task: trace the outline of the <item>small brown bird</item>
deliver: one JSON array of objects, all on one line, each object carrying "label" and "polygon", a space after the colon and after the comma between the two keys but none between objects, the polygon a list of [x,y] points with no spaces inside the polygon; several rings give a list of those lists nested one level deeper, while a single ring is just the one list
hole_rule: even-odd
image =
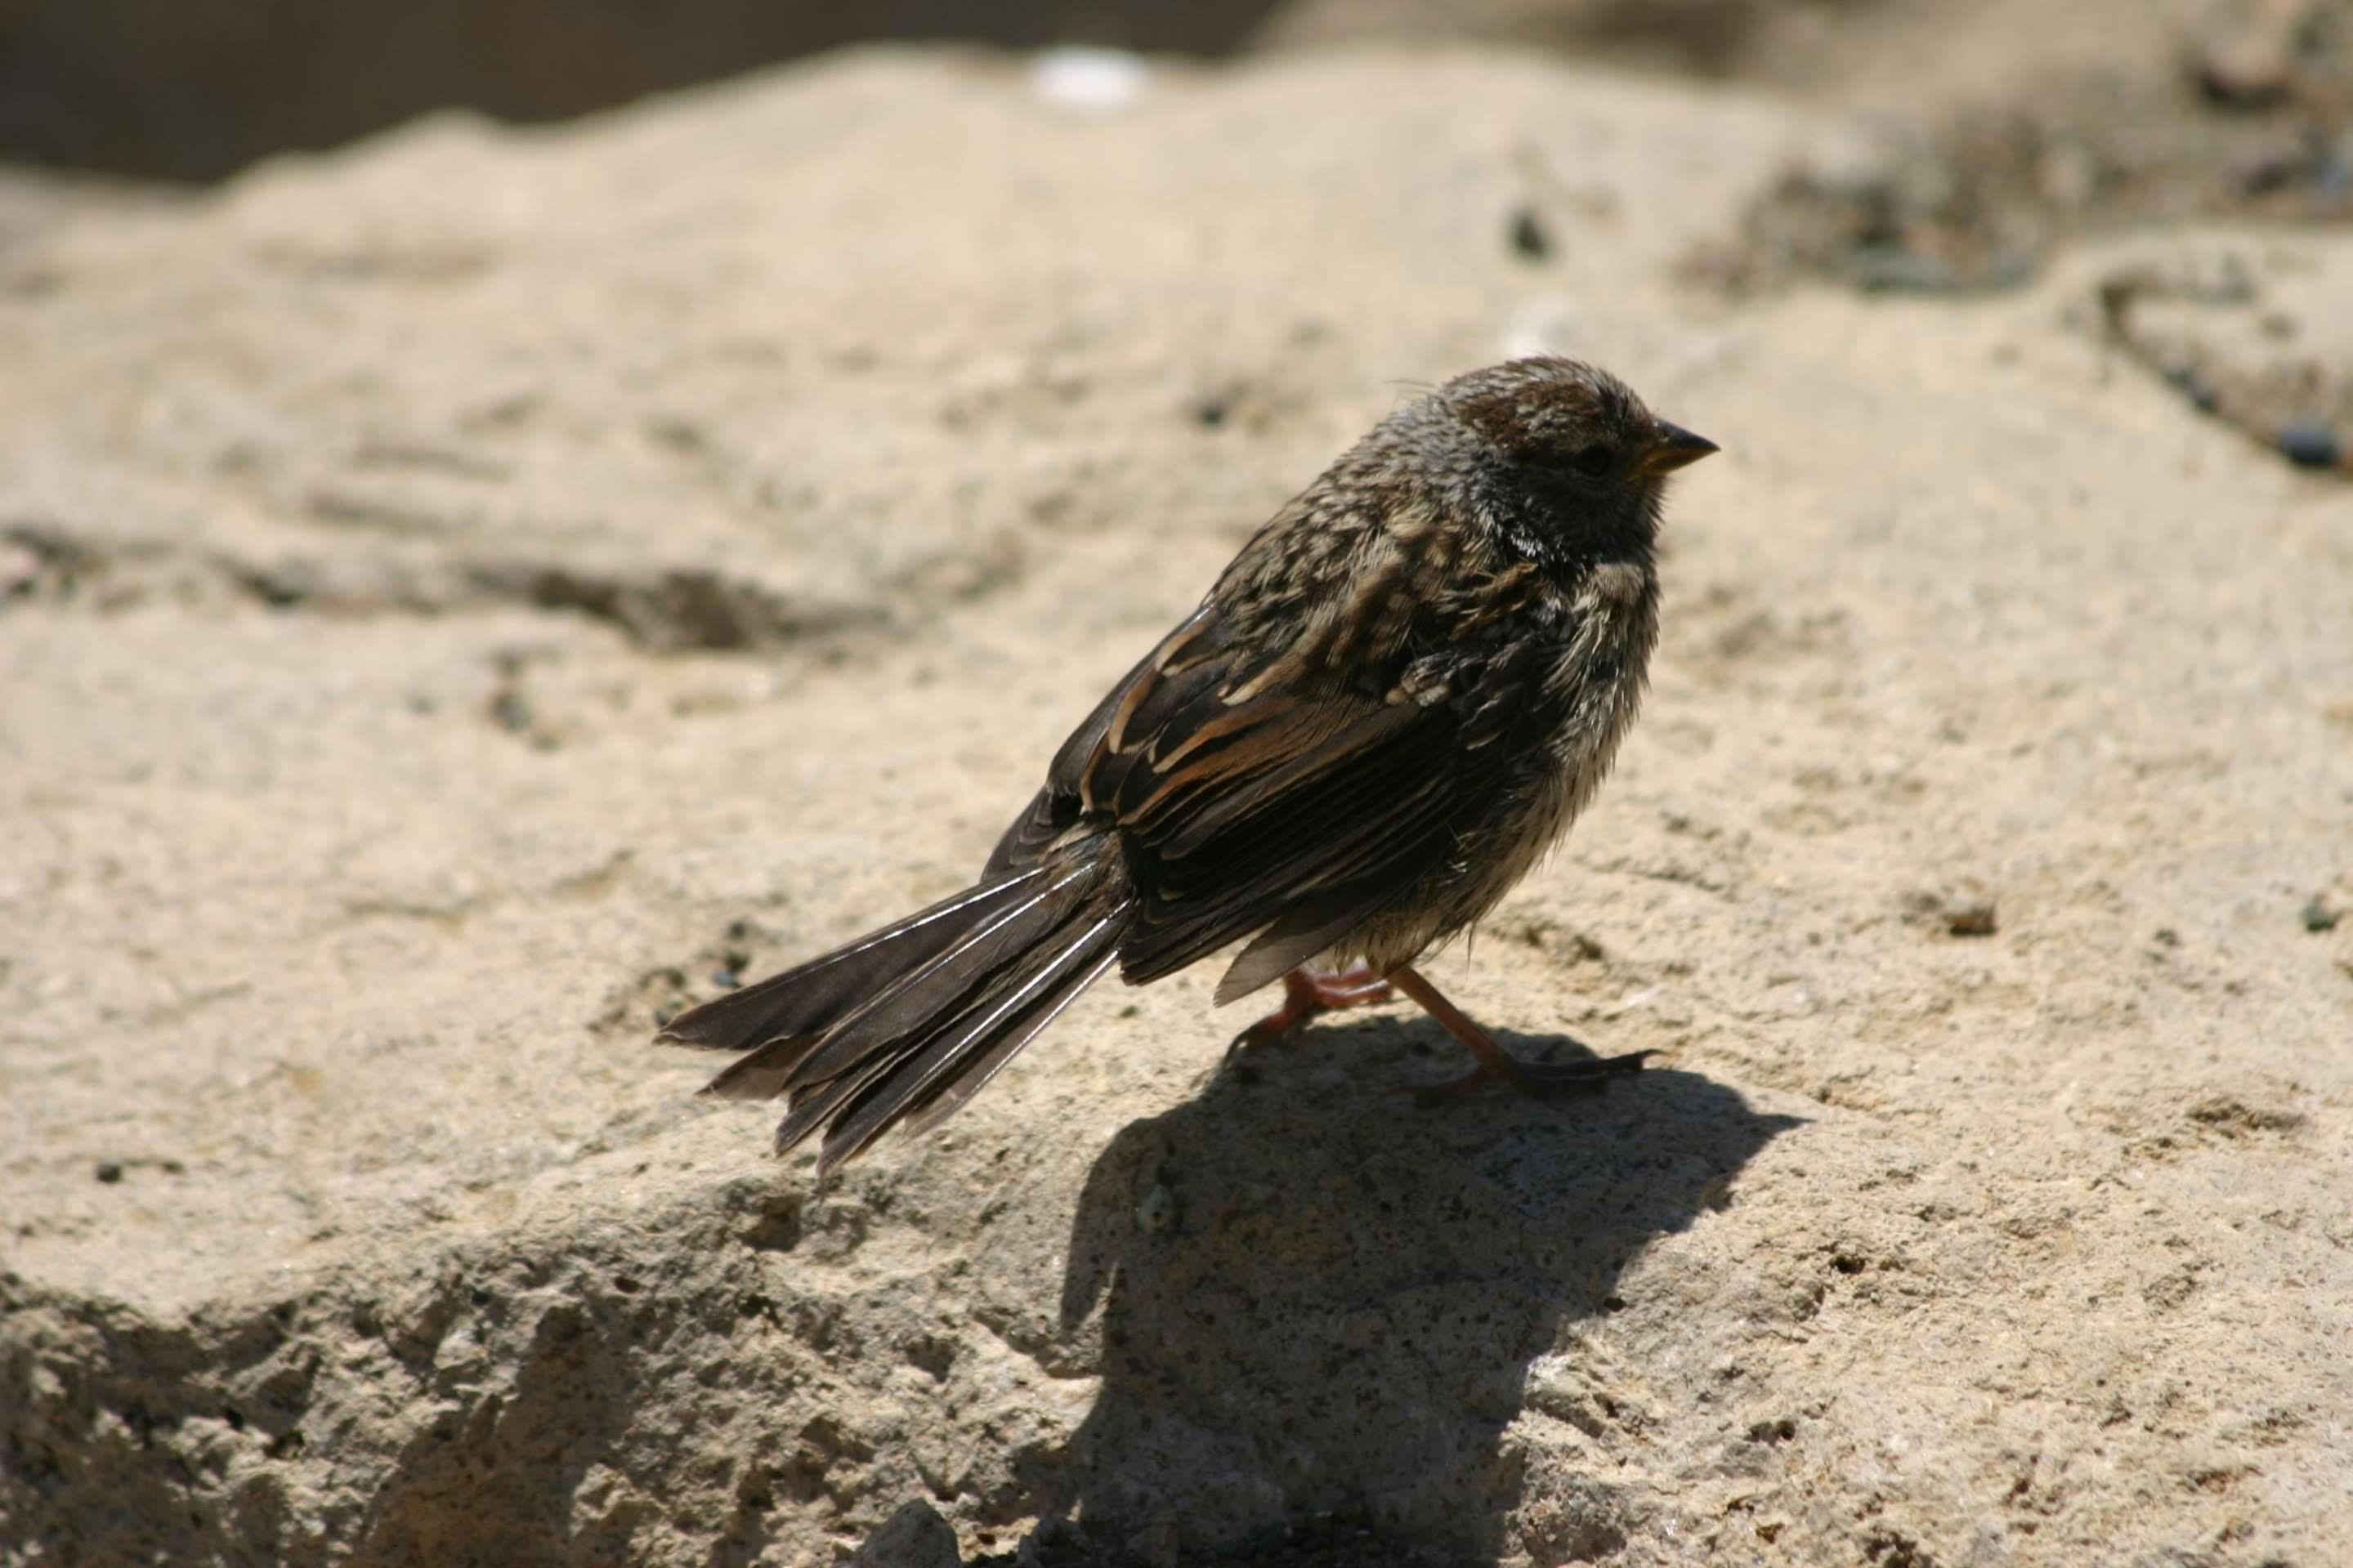
[{"label": "small brown bird", "polygon": [[1115,965],[1129,984],[1151,983],[1247,938],[1214,993],[1220,1005],[1282,978],[1287,1000],[1236,1042],[1264,1045],[1319,1012],[1406,994],[1475,1055],[1474,1071],[1425,1093],[1444,1096],[1493,1080],[1536,1094],[1587,1088],[1639,1067],[1643,1054],[1553,1066],[1514,1059],[1409,965],[1484,915],[1559,837],[1595,792],[1637,710],[1657,631],[1656,538],[1666,475],[1718,448],[1661,418],[1606,372],[1568,359],[1532,357],[1473,372],[1398,408],[1258,531],[1191,614],[1110,691],[1054,756],[1045,784],[967,889],[828,954],[681,1014],[660,1038],[748,1054],[717,1077],[708,1092],[747,1100],[789,1096],[779,1152],[824,1127],[819,1175],[857,1155],[896,1122],[929,1129],[959,1107],[1085,987]]}]

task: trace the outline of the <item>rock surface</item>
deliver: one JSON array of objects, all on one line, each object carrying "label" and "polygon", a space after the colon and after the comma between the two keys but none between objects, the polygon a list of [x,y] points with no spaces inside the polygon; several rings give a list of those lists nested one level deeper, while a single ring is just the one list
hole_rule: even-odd
[{"label": "rock surface", "polygon": [[[543,132],[433,121],[336,156],[278,163],[185,207],[58,213],[0,243],[0,1557],[13,1563],[834,1563],[882,1539],[1050,1563],[2328,1563],[2353,1553],[2353,923],[2307,918],[2353,899],[2353,501],[2198,416],[2102,330],[2099,287],[2131,258],[2084,248],[2029,290],[1967,306],[1803,291],[1735,306],[1672,280],[1820,131],[1793,108],[1493,56],[1419,52],[1162,73],[1107,110],[1049,100],[1019,66],[965,56],[857,55]],[[1658,1068],[1594,1101],[1414,1108],[1397,1089],[1452,1069],[1442,1036],[1398,1010],[1335,1023],[1268,1059],[1227,1063],[1208,975],[1091,994],[937,1138],[884,1146],[824,1192],[767,1153],[768,1115],[691,1099],[712,1062],[645,1044],[669,1009],[960,885],[1066,728],[1270,510],[1390,404],[1398,385],[1540,347],[1595,357],[1726,449],[1678,488],[1653,702],[1596,810],[1441,979],[1506,1032],[1662,1051]],[[2267,249],[2342,275],[2353,241],[2274,234]],[[1923,920],[1966,887],[1989,918]]]},{"label": "rock surface", "polygon": [[2068,239],[2207,222],[2340,224],[2353,217],[2353,0],[2105,0],[2058,8],[2028,0],[1993,0],[1965,17],[1907,5],[1867,13],[1860,40],[1821,53],[1845,67],[1814,87],[1865,118],[1831,158],[1793,163],[1745,213],[1737,243],[1708,247],[1694,272],[1738,291],[1795,276],[1832,279],[1872,290],[1959,293],[2007,287],[2031,277]]},{"label": "rock surface", "polygon": [[2332,247],[2317,250],[2251,242],[2247,234],[2174,235],[2125,253],[2100,285],[2104,321],[2112,336],[2200,412],[2215,416],[2305,468],[2353,472],[2353,321],[2339,304],[2353,294],[2353,248]]}]

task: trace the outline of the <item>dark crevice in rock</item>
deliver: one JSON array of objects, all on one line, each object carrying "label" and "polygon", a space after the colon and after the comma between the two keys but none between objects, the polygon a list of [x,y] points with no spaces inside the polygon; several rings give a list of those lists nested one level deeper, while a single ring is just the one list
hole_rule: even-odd
[{"label": "dark crevice in rock", "polygon": [[13,522],[0,526],[0,605],[16,599],[69,600],[102,569],[100,553],[59,530],[35,522]]},{"label": "dark crevice in rock", "polygon": [[[892,618],[885,606],[801,602],[762,584],[709,570],[681,567],[617,574],[533,561],[465,561],[418,569],[390,561],[294,559],[268,563],[153,544],[99,545],[51,523],[0,524],[0,608],[16,600],[75,603],[102,611],[130,607],[156,596],[197,597],[220,590],[269,610],[353,616],[389,615],[436,616],[506,605],[586,616],[617,627],[637,647],[651,651],[754,651],[883,626]],[[1001,588],[1012,578],[998,575],[981,586],[983,595]]]},{"label": "dark crevice in rock", "polygon": [[702,570],[670,570],[638,577],[615,577],[533,563],[478,564],[465,569],[469,581],[491,598],[525,603],[544,610],[575,610],[616,626],[641,647],[660,651],[689,649],[738,651],[788,643],[873,624],[882,617],[880,609],[802,606],[759,584]]}]

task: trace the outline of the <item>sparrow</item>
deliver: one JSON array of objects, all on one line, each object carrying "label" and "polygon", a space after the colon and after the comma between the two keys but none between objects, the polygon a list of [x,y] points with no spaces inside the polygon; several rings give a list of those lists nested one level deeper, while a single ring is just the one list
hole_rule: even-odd
[{"label": "sparrow", "polygon": [[1660,624],[1656,547],[1667,476],[1719,448],[1651,412],[1627,385],[1590,363],[1537,356],[1473,371],[1399,405],[1256,532],[1196,608],[1117,682],[1071,735],[971,887],[832,952],[679,1014],[659,1039],[744,1054],[707,1087],[720,1097],[789,1101],[776,1137],[781,1153],[822,1129],[819,1180],[898,1124],[927,1131],[956,1110],[1086,987],[1115,968],[1128,984],[1153,983],[1240,942],[1214,993],[1220,1005],[1282,980],[1285,1001],[1235,1041],[1264,1047],[1321,1012],[1406,995],[1474,1056],[1471,1073],[1422,1092],[1439,1100],[1492,1082],[1537,1095],[1588,1089],[1638,1068],[1646,1053],[1553,1065],[1514,1058],[1412,966],[1422,954],[1475,924],[1556,844],[1595,794],[1636,714]]}]

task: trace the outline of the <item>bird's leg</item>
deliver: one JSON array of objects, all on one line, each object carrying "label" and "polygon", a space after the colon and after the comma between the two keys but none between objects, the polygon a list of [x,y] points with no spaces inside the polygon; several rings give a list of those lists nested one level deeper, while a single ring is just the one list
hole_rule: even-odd
[{"label": "bird's leg", "polygon": [[1610,1079],[1639,1071],[1650,1050],[1567,1064],[1527,1063],[1507,1054],[1486,1031],[1457,1008],[1411,967],[1400,966],[1387,977],[1396,989],[1420,1005],[1477,1058],[1478,1066],[1464,1077],[1414,1091],[1421,1104],[1436,1104],[1487,1083],[1503,1083],[1537,1099],[1567,1092],[1596,1092]]},{"label": "bird's leg", "polygon": [[1239,1051],[1265,1047],[1279,1042],[1303,1024],[1322,1013],[1386,1001],[1394,994],[1389,982],[1361,964],[1335,974],[1314,974],[1303,968],[1292,971],[1284,976],[1285,999],[1279,1009],[1240,1032],[1229,1049]]}]

